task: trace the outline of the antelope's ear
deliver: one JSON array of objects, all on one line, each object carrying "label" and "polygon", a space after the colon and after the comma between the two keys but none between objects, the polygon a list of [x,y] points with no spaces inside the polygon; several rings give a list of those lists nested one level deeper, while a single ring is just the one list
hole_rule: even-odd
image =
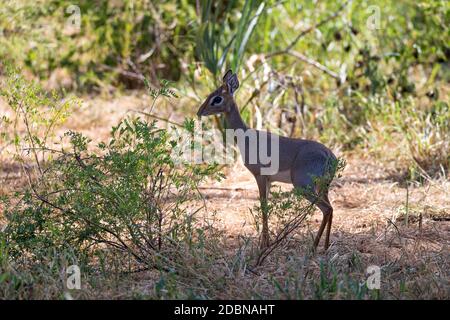
[{"label": "antelope's ear", "polygon": [[230,68],[225,74],[223,77],[223,83],[226,84],[228,80],[232,75],[232,71]]},{"label": "antelope's ear", "polygon": [[233,74],[227,79],[226,84],[228,91],[232,96],[239,87],[239,82],[236,74]]}]

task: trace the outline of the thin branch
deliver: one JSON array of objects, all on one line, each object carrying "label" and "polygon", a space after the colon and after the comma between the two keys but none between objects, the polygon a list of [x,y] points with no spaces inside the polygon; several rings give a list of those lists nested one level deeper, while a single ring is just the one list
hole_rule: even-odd
[{"label": "thin branch", "polygon": [[118,67],[111,67],[107,65],[103,64],[102,64],[99,66],[105,70],[113,71],[117,72],[123,76],[128,77],[126,78],[136,79],[144,82],[145,78],[142,74],[140,74],[126,70],[121,69]]},{"label": "thin branch", "polygon": [[314,208],[314,204],[310,203],[308,206],[303,208],[300,213],[293,218],[283,227],[281,231],[279,231],[274,240],[270,245],[262,250],[259,254],[257,258],[256,262],[254,266],[255,268],[263,264],[265,260],[275,249],[279,247],[290,234],[297,229],[300,225],[306,218],[309,215],[313,212]]},{"label": "thin branch", "polygon": [[145,115],[149,117],[154,118],[158,120],[164,121],[168,123],[172,124],[179,127],[183,127],[183,125],[179,123],[175,122],[172,121],[158,116],[154,114],[141,111],[133,109],[129,109],[128,111],[130,111]]},{"label": "thin branch", "polygon": [[336,79],[340,79],[339,75],[318,62],[312,59],[307,57],[304,55],[300,53],[295,51],[290,50],[285,53],[299,59],[300,60],[318,69],[332,77]]},{"label": "thin branch", "polygon": [[353,0],[347,0],[332,14],[326,18],[320,21],[314,25],[301,32],[286,48],[282,50],[276,51],[267,55],[266,54],[266,58],[270,58],[279,55],[285,54],[289,51],[296,45],[299,40],[307,34],[317,29],[323,25],[333,20],[339,16],[339,13]]},{"label": "thin branch", "polygon": [[302,54],[292,50],[299,40],[306,35],[314,30],[318,29],[323,25],[337,18],[344,9],[352,0],[347,0],[332,14],[320,21],[314,25],[301,32],[285,49],[273,52],[263,56],[267,59],[269,59],[279,55],[283,55],[285,54],[293,56],[327,74],[335,79],[339,79],[339,75],[336,73],[330,70],[318,62]]},{"label": "thin branch", "polygon": [[35,142],[33,138],[33,136],[30,129],[30,124],[29,124],[26,110],[22,107],[22,103],[21,102],[19,107],[20,109],[23,113],[25,126],[26,128],[28,138],[32,146],[32,152],[36,163],[40,173],[42,176],[43,171],[35,148]]}]

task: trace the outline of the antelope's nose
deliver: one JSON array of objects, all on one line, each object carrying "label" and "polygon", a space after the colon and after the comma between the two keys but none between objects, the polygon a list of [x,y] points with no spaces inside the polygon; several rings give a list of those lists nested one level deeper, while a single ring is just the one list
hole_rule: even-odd
[{"label": "antelope's nose", "polygon": [[199,119],[202,115],[203,116],[204,111],[206,107],[206,105],[204,102],[200,107],[197,113],[197,116]]}]

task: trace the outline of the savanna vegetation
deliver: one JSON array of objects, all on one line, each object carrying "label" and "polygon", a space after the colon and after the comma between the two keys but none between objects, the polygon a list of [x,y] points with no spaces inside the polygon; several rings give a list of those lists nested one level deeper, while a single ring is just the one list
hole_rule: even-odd
[{"label": "savanna vegetation", "polygon": [[[94,298],[149,299],[448,299],[450,295],[450,206],[448,173],[450,166],[450,29],[450,6],[448,1],[386,1],[284,1],[260,0],[132,1],[0,0],[0,299],[90,299]],[[273,242],[269,250],[259,250],[260,212],[256,186],[240,163],[229,165],[176,161],[182,135],[195,135],[194,114],[206,96],[220,85],[223,73],[230,68],[238,74],[241,84],[236,98],[242,117],[250,127],[269,130],[287,136],[318,140],[333,149],[342,160],[337,165],[338,174],[332,185],[336,218],[329,251],[312,252],[312,238],[318,227],[317,212],[299,195],[276,185],[268,204]],[[373,289],[366,282],[370,265],[381,268],[381,288]],[[80,267],[81,289],[69,287],[68,266]],[[226,124],[222,118],[216,117],[202,121],[205,129],[213,127],[223,130]]]}]

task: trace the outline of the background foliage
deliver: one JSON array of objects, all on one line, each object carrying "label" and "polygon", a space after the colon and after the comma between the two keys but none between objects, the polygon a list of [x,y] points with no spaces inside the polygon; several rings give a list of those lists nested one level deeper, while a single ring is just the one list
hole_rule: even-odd
[{"label": "background foliage", "polygon": [[449,165],[448,150],[449,101],[448,97],[449,65],[449,6],[447,1],[351,1],[343,4],[333,1],[200,1],[79,1],[81,24],[79,30],[71,25],[70,1],[21,1],[5,1],[0,9],[0,60],[11,62],[50,88],[86,91],[112,91],[114,87],[131,88],[142,87],[144,76],[156,83],[162,78],[179,82],[184,91],[194,90],[194,104],[198,104],[204,94],[218,83],[221,73],[230,66],[241,74],[241,92],[238,97],[245,120],[254,126],[261,125],[290,135],[316,139],[348,149],[363,148],[380,155],[383,146],[392,143],[399,147],[391,159],[398,159],[424,173],[433,175],[447,172]]}]

